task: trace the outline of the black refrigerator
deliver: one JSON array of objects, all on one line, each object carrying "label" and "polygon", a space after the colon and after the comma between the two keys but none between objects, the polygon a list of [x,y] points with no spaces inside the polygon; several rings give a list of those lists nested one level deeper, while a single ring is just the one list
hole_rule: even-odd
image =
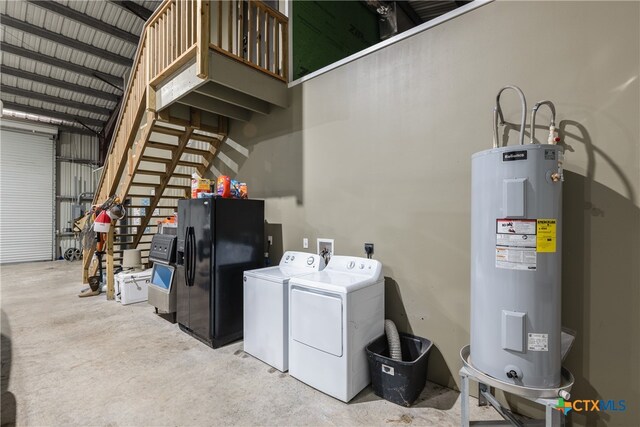
[{"label": "black refrigerator", "polygon": [[210,346],[216,348],[241,338],[243,334],[243,271],[264,267],[264,202],[260,200],[251,200],[212,198],[179,200],[178,207],[177,274],[177,320],[181,329]]}]

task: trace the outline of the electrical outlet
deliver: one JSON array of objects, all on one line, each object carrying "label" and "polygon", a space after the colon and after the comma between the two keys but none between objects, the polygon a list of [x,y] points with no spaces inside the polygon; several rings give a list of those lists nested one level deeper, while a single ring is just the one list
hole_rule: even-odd
[{"label": "electrical outlet", "polygon": [[365,253],[366,253],[369,258],[374,252],[374,244],[372,243],[365,243],[364,246]]},{"label": "electrical outlet", "polygon": [[308,249],[309,245],[309,241],[308,238],[303,238],[303,247],[304,249]]}]

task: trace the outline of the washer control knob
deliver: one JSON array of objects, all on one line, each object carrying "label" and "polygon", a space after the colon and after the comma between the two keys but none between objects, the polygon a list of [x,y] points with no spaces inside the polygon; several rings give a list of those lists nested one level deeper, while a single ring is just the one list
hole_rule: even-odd
[{"label": "washer control knob", "polygon": [[308,257],[307,261],[307,265],[313,265],[314,261],[314,258],[312,257]]},{"label": "washer control knob", "polygon": [[296,257],[292,255],[291,257],[291,261],[293,261],[295,258]]},{"label": "washer control knob", "polygon": [[355,263],[354,261],[350,261],[348,265],[347,264],[348,269],[353,269],[355,267]]},{"label": "washer control knob", "polygon": [[365,267],[364,263],[361,263],[359,268],[362,269],[364,269],[364,265]]},{"label": "washer control knob", "polygon": [[288,256],[287,254],[286,260],[288,261],[290,258],[289,254]]}]

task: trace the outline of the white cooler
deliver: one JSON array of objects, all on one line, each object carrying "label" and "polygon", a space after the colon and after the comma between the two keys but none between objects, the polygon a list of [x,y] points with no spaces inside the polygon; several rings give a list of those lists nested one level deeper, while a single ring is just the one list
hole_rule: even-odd
[{"label": "white cooler", "polygon": [[124,272],[119,273],[114,276],[115,280],[115,287],[116,301],[120,301],[124,305],[147,301],[148,297],[148,286],[151,280],[151,275],[152,269],[148,269],[146,270],[132,273]]}]

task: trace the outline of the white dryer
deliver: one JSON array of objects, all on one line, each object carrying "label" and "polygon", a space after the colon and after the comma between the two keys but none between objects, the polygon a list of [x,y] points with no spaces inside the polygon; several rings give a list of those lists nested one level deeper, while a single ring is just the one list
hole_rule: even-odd
[{"label": "white dryer", "polygon": [[288,337],[289,329],[288,320],[289,316],[288,285],[290,278],[309,274],[324,269],[324,261],[321,256],[307,253],[288,251],[282,257],[279,265],[244,272],[244,304],[243,308],[244,324],[244,351],[274,367],[283,372],[288,371]]},{"label": "white dryer", "polygon": [[384,333],[384,280],[381,262],[371,259],[334,255],[324,270],[307,276],[292,278],[289,284],[290,301],[289,368],[290,375],[323,392],[345,402],[350,400],[370,382],[365,346],[370,342]]}]

